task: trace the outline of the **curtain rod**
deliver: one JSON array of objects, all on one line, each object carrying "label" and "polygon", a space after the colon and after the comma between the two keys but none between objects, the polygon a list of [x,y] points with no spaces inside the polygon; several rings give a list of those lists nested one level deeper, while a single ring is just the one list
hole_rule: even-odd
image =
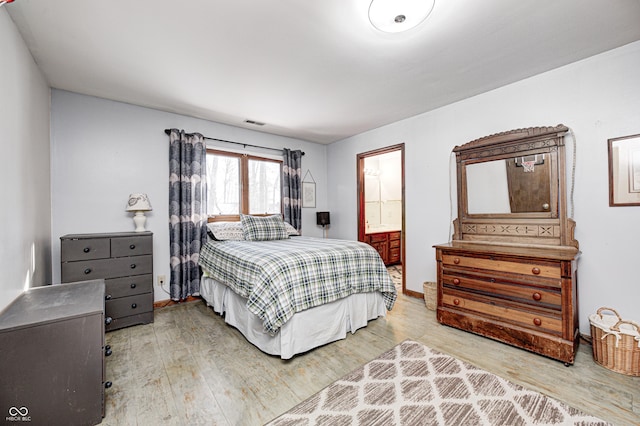
[{"label": "curtain rod", "polygon": [[[282,149],[267,147],[256,145],[239,142],[232,141],[204,136],[203,137],[204,139],[209,140],[227,143],[241,145],[245,147],[250,147],[271,150],[278,151],[282,153],[283,151]],[[171,131],[171,129],[165,129],[164,132],[168,135],[170,135]],[[303,153],[302,151],[301,155],[305,155],[304,151]]]}]

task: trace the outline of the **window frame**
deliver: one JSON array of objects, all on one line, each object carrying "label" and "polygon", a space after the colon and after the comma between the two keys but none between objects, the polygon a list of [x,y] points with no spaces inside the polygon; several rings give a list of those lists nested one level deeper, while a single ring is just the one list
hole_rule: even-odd
[{"label": "window frame", "polygon": [[[283,216],[284,212],[284,205],[282,195],[282,178],[283,160],[280,160],[266,157],[262,157],[245,153],[241,153],[210,148],[206,148],[206,153],[216,154],[223,156],[240,158],[239,172],[240,196],[240,214],[229,214],[219,215],[208,215],[207,222],[213,222],[232,221],[230,222],[240,221],[240,215],[241,214],[249,214],[249,160],[272,162],[279,164],[280,172],[280,215]],[[253,216],[269,216],[277,213],[268,213],[266,214],[253,214]]]}]

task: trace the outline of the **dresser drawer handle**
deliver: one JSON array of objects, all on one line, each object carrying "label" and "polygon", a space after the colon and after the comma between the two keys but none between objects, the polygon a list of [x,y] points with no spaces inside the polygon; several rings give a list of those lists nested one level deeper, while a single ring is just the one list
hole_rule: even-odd
[{"label": "dresser drawer handle", "polygon": [[110,381],[108,381],[104,383],[105,389],[107,389],[111,388],[112,384],[112,382]]},{"label": "dresser drawer handle", "polygon": [[135,247],[135,244],[132,244],[128,247],[132,250],[135,249],[136,245]]},{"label": "dresser drawer handle", "polygon": [[137,304],[135,303],[134,302],[131,306],[132,309],[136,309],[137,308]]},{"label": "dresser drawer handle", "polygon": [[131,264],[130,267],[131,269],[135,269],[136,268],[136,264]]},{"label": "dresser drawer handle", "polygon": [[458,306],[460,304],[460,300],[458,299],[454,299],[453,301],[454,305]]},{"label": "dresser drawer handle", "polygon": [[453,264],[458,264],[460,263],[460,259],[458,258],[454,258],[453,262],[455,263]]},{"label": "dresser drawer handle", "polygon": [[539,275],[541,271],[540,270],[538,267],[534,267],[533,269],[532,267],[532,273],[535,275]]},{"label": "dresser drawer handle", "polygon": [[105,300],[110,300],[112,299],[112,295],[108,294],[105,296]]},{"label": "dresser drawer handle", "polygon": [[453,280],[453,284],[455,285],[459,285],[460,284],[460,280],[458,278],[454,278]]},{"label": "dresser drawer handle", "polygon": [[136,288],[136,284],[134,283],[133,282],[130,286],[131,289],[135,289]]},{"label": "dresser drawer handle", "polygon": [[542,322],[541,319],[537,318],[534,318],[533,320],[533,324],[537,326],[541,326]]},{"label": "dresser drawer handle", "polygon": [[112,355],[112,350],[109,346],[105,347],[105,356],[107,356],[107,357]]},{"label": "dresser drawer handle", "polygon": [[84,253],[89,253],[91,249],[89,248],[91,247],[85,247],[83,250]]},{"label": "dresser drawer handle", "polygon": [[537,301],[540,301],[542,297],[542,296],[539,292],[535,292],[534,294],[533,292],[532,298]]},{"label": "dresser drawer handle", "polygon": [[92,271],[92,269],[90,268],[88,268],[84,270],[84,274],[90,274]]},{"label": "dresser drawer handle", "polygon": [[112,317],[106,317],[105,319],[105,323],[106,325],[110,325],[111,324],[113,320]]}]

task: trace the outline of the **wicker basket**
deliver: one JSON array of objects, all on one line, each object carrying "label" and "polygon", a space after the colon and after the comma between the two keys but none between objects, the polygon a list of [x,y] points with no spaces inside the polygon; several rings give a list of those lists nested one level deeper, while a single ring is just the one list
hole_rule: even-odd
[{"label": "wicker basket", "polygon": [[[632,321],[623,320],[614,309],[602,307],[593,315],[589,317],[591,328],[592,343],[594,360],[604,367],[616,372],[632,376],[640,376],[640,325]],[[615,315],[602,315],[602,311],[610,311]]]},{"label": "wicker basket", "polygon": [[424,282],[423,284],[424,298],[427,309],[436,311],[437,299],[437,286],[435,282]]}]

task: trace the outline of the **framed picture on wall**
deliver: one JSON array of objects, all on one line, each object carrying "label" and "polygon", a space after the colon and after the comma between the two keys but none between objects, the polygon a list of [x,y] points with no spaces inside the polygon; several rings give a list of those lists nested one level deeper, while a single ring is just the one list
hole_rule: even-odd
[{"label": "framed picture on wall", "polygon": [[640,134],[608,139],[609,179],[609,201],[610,206],[640,206]]},{"label": "framed picture on wall", "polygon": [[316,193],[315,182],[302,182],[302,208],[316,208]]}]

